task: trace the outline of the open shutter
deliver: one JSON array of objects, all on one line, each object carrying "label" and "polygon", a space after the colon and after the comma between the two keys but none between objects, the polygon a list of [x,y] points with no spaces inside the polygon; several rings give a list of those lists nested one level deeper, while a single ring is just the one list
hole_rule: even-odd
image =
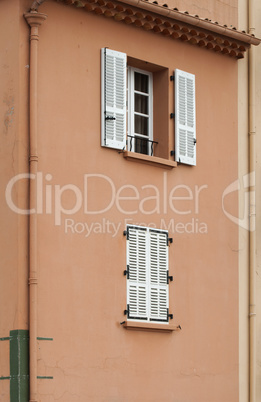
[{"label": "open shutter", "polygon": [[168,321],[168,298],[169,300],[168,293],[168,237],[167,232],[151,230],[149,232],[149,248],[150,270],[150,281],[149,285],[150,299],[150,321]]},{"label": "open shutter", "polygon": [[175,72],[175,161],[191,165],[196,165],[196,123],[195,100],[195,75],[176,69]]},{"label": "open shutter", "polygon": [[126,54],[105,48],[101,49],[101,145],[104,146],[117,149],[124,149],[126,145]]},{"label": "open shutter", "polygon": [[127,304],[128,318],[133,319],[139,319],[148,320],[148,306],[147,273],[147,243],[146,228],[128,227],[128,236],[127,259],[128,270],[127,291]]}]

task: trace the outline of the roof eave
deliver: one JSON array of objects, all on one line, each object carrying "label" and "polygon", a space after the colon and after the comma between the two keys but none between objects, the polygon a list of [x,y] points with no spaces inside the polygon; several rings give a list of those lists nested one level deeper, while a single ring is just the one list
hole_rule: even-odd
[{"label": "roof eave", "polygon": [[207,19],[202,19],[197,16],[194,16],[185,12],[181,12],[177,10],[162,6],[155,3],[151,3],[146,0],[119,0],[120,3],[128,4],[163,16],[168,18],[188,24],[195,27],[199,27],[202,29],[233,39],[235,39],[246,44],[255,45],[260,45],[261,39],[256,38],[254,35],[250,35],[244,32],[239,31],[235,28],[230,28],[224,25],[224,27],[216,22],[213,22]]},{"label": "roof eave", "polygon": [[93,12],[98,15],[113,19],[117,22],[121,22],[159,34],[170,37],[175,40],[179,39],[185,42],[238,59],[243,58],[246,51],[251,45],[259,45],[261,40],[243,31],[238,31],[235,27],[230,28],[225,25],[221,25],[217,22],[191,15],[187,12],[181,12],[177,9],[171,9],[166,5],[159,5],[156,0],[152,3],[147,0],[59,0],[67,4],[82,8],[89,12]]}]

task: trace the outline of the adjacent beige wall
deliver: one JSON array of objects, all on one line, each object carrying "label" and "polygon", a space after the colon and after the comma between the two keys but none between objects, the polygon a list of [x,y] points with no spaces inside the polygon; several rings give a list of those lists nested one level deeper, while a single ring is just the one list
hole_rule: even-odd
[{"label": "adjacent beige wall", "polygon": [[[261,108],[261,77],[260,73],[261,53],[261,46],[255,48],[256,60],[256,177],[255,181],[256,185],[256,233],[257,255],[256,265],[257,315],[257,330],[256,337],[257,341],[256,366],[256,401],[261,401],[261,345],[260,341],[261,331],[261,252],[260,246],[261,242],[260,209],[261,189],[260,185],[261,179],[261,163],[260,159],[261,145],[261,116],[260,112]],[[249,244],[248,233],[245,229],[240,229],[239,236],[239,335],[240,389],[240,402],[247,402],[249,397],[248,391],[249,335],[249,320],[248,316],[249,312],[249,266],[248,261]],[[243,188],[242,178],[248,171],[248,87],[247,80],[248,68],[247,58],[239,62],[239,178],[241,181],[241,188],[239,200],[239,207],[243,216],[244,205],[246,189]],[[248,5],[246,0],[239,0],[239,29],[248,31]],[[254,1],[253,4],[255,8],[255,19],[256,36],[260,38],[261,34],[260,24],[261,22],[261,5],[260,1]]]},{"label": "adjacent beige wall", "polygon": [[[243,228],[239,228],[239,402],[249,402],[249,367],[249,355],[248,351],[249,347],[249,324],[248,326],[249,302],[249,232]],[[240,180],[239,205],[240,217],[243,219],[246,199],[245,196],[246,191],[243,186],[243,176],[248,174],[249,169],[248,166],[248,83],[247,79],[248,75],[248,55],[238,63],[239,78],[238,85],[238,99],[239,127],[238,131],[239,143],[239,151],[238,156],[239,160],[238,167],[238,179]],[[248,8],[246,0],[239,0],[239,28],[246,31],[248,30]]]},{"label": "adjacent beige wall", "polygon": [[[256,158],[257,162],[256,167],[256,211],[257,249],[256,281],[257,287],[257,332],[256,336],[257,342],[257,380],[256,378],[257,386],[257,401],[261,400],[261,325],[261,246],[261,187],[260,185],[261,181],[261,127],[261,76],[260,72],[261,60],[261,47],[259,46],[256,50]],[[261,37],[261,3],[257,1],[255,2],[256,12],[256,36]]]}]

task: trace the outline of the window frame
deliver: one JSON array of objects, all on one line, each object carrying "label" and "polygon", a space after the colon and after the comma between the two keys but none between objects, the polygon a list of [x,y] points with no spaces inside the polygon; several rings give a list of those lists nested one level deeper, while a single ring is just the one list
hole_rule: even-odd
[{"label": "window frame", "polygon": [[[137,153],[142,153],[135,150],[136,144],[136,138],[147,140],[147,152],[142,154],[151,155],[150,151],[151,145],[151,141],[153,141],[153,73],[149,71],[138,68],[128,65],[127,68],[128,77],[127,80],[128,85],[127,88],[127,97],[128,101],[127,106],[127,112],[128,116],[127,119],[128,123],[127,132],[127,150]],[[135,115],[147,116],[146,115],[135,111],[135,93],[143,95],[147,95],[148,99],[148,135],[141,134],[139,133],[135,133]],[[135,72],[148,76],[148,94],[135,90]]]}]

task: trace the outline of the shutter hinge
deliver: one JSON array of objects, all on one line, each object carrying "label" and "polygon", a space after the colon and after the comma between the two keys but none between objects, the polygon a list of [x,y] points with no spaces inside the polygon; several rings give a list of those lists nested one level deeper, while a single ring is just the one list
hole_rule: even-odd
[{"label": "shutter hinge", "polygon": [[125,310],[124,311],[124,315],[128,315],[126,316],[129,317],[129,305],[127,305],[127,309]]},{"label": "shutter hinge", "polygon": [[127,269],[125,270],[124,271],[124,275],[128,277],[126,278],[129,279],[129,265],[127,265]]},{"label": "shutter hinge", "polygon": [[175,75],[171,75],[170,77],[170,81],[175,81]]},{"label": "shutter hinge", "polygon": [[169,322],[169,318],[172,319],[173,319],[173,314],[169,313],[169,309],[167,307],[167,318]]},{"label": "shutter hinge", "polygon": [[127,240],[129,240],[129,228],[126,228],[128,229],[123,231],[123,235],[126,236]]},{"label": "shutter hinge", "polygon": [[119,154],[124,152],[125,148],[125,146],[122,148],[123,149],[118,151]]},{"label": "shutter hinge", "polygon": [[171,150],[170,154],[171,156],[175,156],[175,150]]},{"label": "shutter hinge", "polygon": [[196,138],[195,137],[194,140],[194,146],[197,142]]},{"label": "shutter hinge", "polygon": [[169,243],[173,243],[173,238],[171,238],[167,237],[167,247]]},{"label": "shutter hinge", "polygon": [[112,116],[106,116],[105,118],[106,122],[108,120],[116,120],[116,117]]},{"label": "shutter hinge", "polygon": [[167,270],[167,284],[169,284],[170,280],[172,283],[173,279],[173,276],[169,276],[169,270]]},{"label": "shutter hinge", "polygon": [[175,113],[170,113],[170,117],[172,120],[175,116]]}]

